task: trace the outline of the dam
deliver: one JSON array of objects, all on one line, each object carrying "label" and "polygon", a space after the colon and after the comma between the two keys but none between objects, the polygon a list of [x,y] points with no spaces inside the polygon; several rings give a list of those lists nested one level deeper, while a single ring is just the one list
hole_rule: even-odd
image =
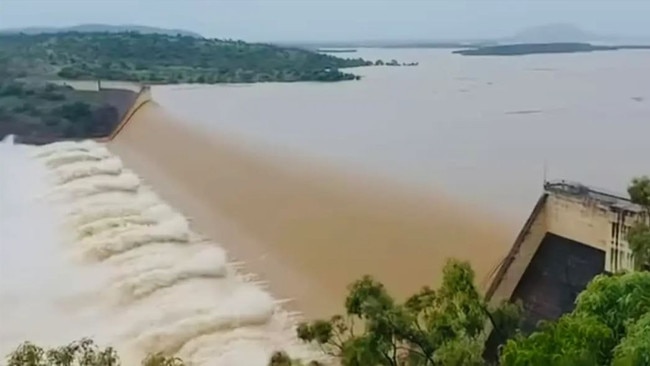
[{"label": "dam", "polygon": [[576,182],[553,181],[545,183],[543,192],[508,254],[500,266],[486,292],[486,297],[495,304],[503,300],[522,301],[526,314],[524,330],[532,331],[540,320],[556,319],[573,309],[575,298],[587,285],[592,278],[601,273],[613,273],[634,270],[633,255],[625,236],[636,223],[650,223],[650,218],[644,209],[621,195],[586,186]]},{"label": "dam", "polygon": [[[2,237],[27,245],[4,257],[17,263],[3,263],[3,303],[15,310],[1,334],[1,350],[5,354],[25,338],[47,345],[59,345],[88,334],[100,344],[115,344],[126,361],[138,360],[144,353],[158,351],[177,354],[192,365],[265,365],[270,352],[280,349],[307,360],[320,354],[295,340],[292,327],[300,318],[327,317],[340,311],[347,284],[365,274],[372,274],[401,299],[424,285],[437,286],[444,261],[450,256],[471,261],[480,286],[495,300],[517,296],[528,300],[529,313],[540,318],[558,315],[591,274],[626,266],[625,247],[611,247],[611,216],[598,221],[581,202],[592,194],[572,193],[572,185],[540,187],[545,191],[533,214],[517,239],[516,226],[487,209],[440,194],[399,189],[390,184],[275,149],[260,149],[247,140],[194,127],[169,111],[167,105],[151,99],[150,90],[143,89],[112,136],[92,142],[58,144],[34,148],[7,143],[3,146],[3,178]],[[567,264],[553,260],[560,252],[584,269],[568,294],[553,294],[549,304],[539,302],[538,284],[549,287],[575,280],[538,275],[549,260],[564,271]],[[612,176],[628,179],[626,169],[640,171],[633,163],[624,168],[617,165]],[[548,138],[559,126],[533,128]],[[476,181],[467,180],[466,187],[490,180],[489,171]],[[582,234],[572,232],[574,219],[586,226]],[[500,192],[514,198],[515,182]],[[636,114],[630,114],[629,126],[640,129]],[[512,125],[518,135],[530,127]],[[460,124],[461,130],[477,135],[467,124]],[[14,275],[23,268],[31,268],[30,274]],[[633,144],[639,153],[643,157],[644,145]],[[351,88],[376,87],[369,84],[345,86]],[[635,113],[644,113],[645,104],[639,104]],[[571,129],[559,140],[569,142]],[[632,133],[632,138],[642,139],[642,133]],[[522,158],[517,167],[530,164]],[[602,228],[593,233],[589,224]],[[418,100],[406,94],[403,99]]]},{"label": "dam", "polygon": [[[141,107],[135,117],[107,146],[147,181],[156,182],[156,190],[173,205],[191,218],[198,231],[224,244],[235,257],[246,262],[248,268],[270,282],[272,292],[295,300],[290,305],[310,316],[328,316],[341,310],[341,301],[350,282],[366,274],[374,275],[399,296],[407,296],[426,284],[435,284],[446,259],[452,257],[475,259],[472,264],[481,279],[498,263],[510,240],[507,227],[501,223],[484,221],[481,215],[467,216],[467,210],[447,199],[399,192],[386,185],[334,171],[326,166],[315,166],[309,161],[286,157],[279,160],[213,135],[208,138],[198,131],[186,128],[168,116],[160,106],[152,102]],[[477,246],[482,249],[477,257],[472,256]],[[173,141],[188,141],[179,145]]]},{"label": "dam", "polygon": [[28,174],[34,183],[26,188],[21,180],[11,180],[2,174],[2,243],[20,242],[22,246],[3,246],[2,279],[3,330],[0,344],[5,354],[26,339],[51,347],[64,344],[83,336],[92,337],[99,343],[112,345],[118,349],[125,364],[137,364],[146,354],[160,352],[177,355],[191,365],[264,365],[273,351],[284,349],[302,359],[321,359],[321,355],[296,341],[293,328],[298,315],[281,309],[282,300],[271,297],[263,282],[240,270],[240,264],[230,260],[222,247],[190,230],[187,219],[171,208],[103,146],[93,141],[52,143],[41,147],[19,146],[5,140],[2,145],[2,167],[15,167],[20,174]]},{"label": "dam", "polygon": [[498,264],[509,235],[503,226],[466,215],[467,211],[450,200],[394,191],[391,187],[297,160],[291,162],[257,154],[227,140],[219,140],[183,127],[151,99],[148,88],[143,89],[112,136],[94,141],[64,141],[40,146],[18,145],[9,139],[2,143],[2,243],[22,243],[3,256],[2,305],[9,309],[0,340],[0,349],[5,355],[25,339],[47,346],[57,346],[85,336],[116,347],[125,364],[136,364],[146,354],[156,352],[176,355],[191,365],[265,365],[273,351],[282,350],[302,360],[323,359],[323,354],[296,340],[294,327],[299,319],[327,316],[341,311],[347,284],[366,273],[378,277],[400,298],[427,284],[437,284],[444,261],[449,257],[468,258],[482,279]]}]

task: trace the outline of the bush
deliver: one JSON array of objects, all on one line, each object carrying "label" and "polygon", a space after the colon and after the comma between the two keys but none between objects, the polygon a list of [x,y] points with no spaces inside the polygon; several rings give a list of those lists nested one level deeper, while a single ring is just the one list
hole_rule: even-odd
[{"label": "bush", "polygon": [[11,82],[7,84],[6,84],[1,88],[0,92],[0,96],[20,96],[24,94],[24,85],[23,83],[15,82]]},{"label": "bush", "polygon": [[53,101],[62,101],[66,99],[65,95],[61,93],[53,92],[55,91],[47,91],[47,90],[38,94],[38,97],[44,100]]}]

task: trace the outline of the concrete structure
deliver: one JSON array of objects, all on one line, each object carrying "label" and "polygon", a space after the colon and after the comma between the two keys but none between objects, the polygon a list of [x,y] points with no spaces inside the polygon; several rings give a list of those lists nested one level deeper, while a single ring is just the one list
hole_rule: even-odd
[{"label": "concrete structure", "polygon": [[113,140],[120,132],[131,120],[137,111],[144,105],[150,102],[152,102],[152,98],[150,86],[146,85],[141,87],[141,88],[128,108],[124,112],[119,122],[110,135],[104,138],[99,139],[97,140],[101,142],[105,142]]},{"label": "concrete structure", "polygon": [[556,319],[561,315],[572,310],[575,298],[595,275],[605,272],[614,272],[633,269],[633,258],[625,237],[631,227],[639,221],[649,222],[650,218],[643,208],[634,204],[627,198],[580,184],[564,181],[544,183],[544,191],[512,247],[496,272],[486,295],[493,304],[505,300],[522,300],[526,314],[525,330],[532,330],[540,319]]}]

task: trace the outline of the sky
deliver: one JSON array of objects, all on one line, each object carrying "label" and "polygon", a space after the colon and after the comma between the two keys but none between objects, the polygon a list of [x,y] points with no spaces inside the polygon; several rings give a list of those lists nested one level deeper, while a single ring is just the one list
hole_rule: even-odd
[{"label": "sky", "polygon": [[65,26],[85,23],[134,24],[187,29],[209,37],[240,39],[251,41],[344,41],[367,40],[442,40],[495,38],[509,36],[523,28],[550,23],[571,23],[588,31],[611,35],[650,37],[650,0],[504,0],[500,1],[480,0],[0,0],[0,28],[10,28],[32,26]]}]

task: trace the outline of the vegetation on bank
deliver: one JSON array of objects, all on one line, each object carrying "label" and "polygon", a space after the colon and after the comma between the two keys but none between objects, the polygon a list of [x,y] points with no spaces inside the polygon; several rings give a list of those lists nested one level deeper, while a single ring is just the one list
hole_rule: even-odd
[{"label": "vegetation on bank", "polygon": [[63,27],[29,27],[4,29],[0,30],[1,34],[18,34],[22,33],[27,34],[58,33],[68,32],[91,33],[96,33],[100,32],[105,33],[114,33],[135,32],[143,34],[151,34],[149,33],[164,34],[174,36],[179,35],[200,38],[204,37],[197,33],[183,29],[175,29],[138,25],[121,25],[99,24],[80,24],[78,25]]},{"label": "vegetation on bank", "polygon": [[385,62],[385,61],[379,59],[375,61],[374,65],[377,66],[417,66],[420,64],[417,62],[403,62],[401,63],[394,59]]},{"label": "vegetation on bank", "polygon": [[[577,297],[574,310],[555,321],[542,322],[533,334],[523,334],[520,329],[524,314],[521,304],[505,302],[497,306],[490,306],[477,290],[473,271],[468,262],[449,260],[443,270],[442,282],[438,290],[426,286],[403,302],[396,301],[379,281],[366,276],[350,285],[345,302],[345,314],[299,324],[297,328],[297,338],[320,347],[322,351],[334,357],[344,366],[484,366],[489,364],[484,359],[487,338],[494,331],[500,343],[499,361],[502,366],[538,366],[542,365],[579,366],[650,366],[650,274],[647,270],[650,258],[643,255],[650,253],[650,226],[640,223],[636,228],[641,236],[628,236],[630,246],[639,257],[636,272],[597,275]],[[20,346],[7,359],[8,366],[119,366],[119,360],[113,348],[99,349],[88,339],[47,351],[28,342]],[[650,213],[650,176],[633,179],[628,191],[632,200]],[[160,354],[149,355],[143,362],[143,366],[183,366],[182,360]],[[303,364],[291,359],[285,352],[277,351],[270,359],[269,366],[295,366]],[[307,365],[318,366],[319,362],[312,362]]]},{"label": "vegetation on bank", "polygon": [[8,81],[0,82],[0,139],[9,134],[13,134],[26,141],[43,142],[49,142],[59,139],[103,137],[109,135],[119,121],[119,110],[105,101],[101,93],[90,91],[78,91],[66,86],[62,86],[50,83]]},{"label": "vegetation on bank", "polygon": [[458,50],[452,53],[468,56],[478,56],[495,55],[499,56],[520,55],[536,54],[557,53],[571,53],[601,51],[610,51],[624,49],[650,49],[650,46],[598,46],[586,43],[522,43],[520,44],[500,45],[479,47],[475,48]]},{"label": "vegetation on bank", "polygon": [[317,49],[317,52],[322,53],[356,53],[357,51],[357,49],[339,49],[333,48],[335,49]]},{"label": "vegetation on bank", "polygon": [[356,75],[339,70],[345,68],[372,65],[372,62],[361,59],[345,59],[296,48],[288,48],[271,45],[229,40],[209,39],[178,35],[144,34],[135,32],[117,33],[88,33],[66,32],[49,34],[0,34],[0,78],[32,77],[47,78],[57,77],[76,80],[112,80],[167,84],[186,83],[233,83],[317,81],[335,81],[359,79]]},{"label": "vegetation on bank", "polygon": [[32,143],[45,143],[63,139],[95,138],[109,135],[118,122],[124,102],[119,101],[116,109],[104,92],[75,90],[47,83],[55,79],[76,80],[107,80],[128,81],[152,84],[200,83],[204,84],[225,83],[248,83],[272,81],[290,82],[303,81],[336,81],[359,79],[356,75],[339,70],[343,68],[371,65],[375,63],[359,59],[345,59],[300,49],[227,40],[207,39],[195,36],[179,34],[175,35],[150,33],[109,31],[88,33],[70,32],[43,34],[0,33],[0,139],[9,134],[17,135],[21,141]]}]

